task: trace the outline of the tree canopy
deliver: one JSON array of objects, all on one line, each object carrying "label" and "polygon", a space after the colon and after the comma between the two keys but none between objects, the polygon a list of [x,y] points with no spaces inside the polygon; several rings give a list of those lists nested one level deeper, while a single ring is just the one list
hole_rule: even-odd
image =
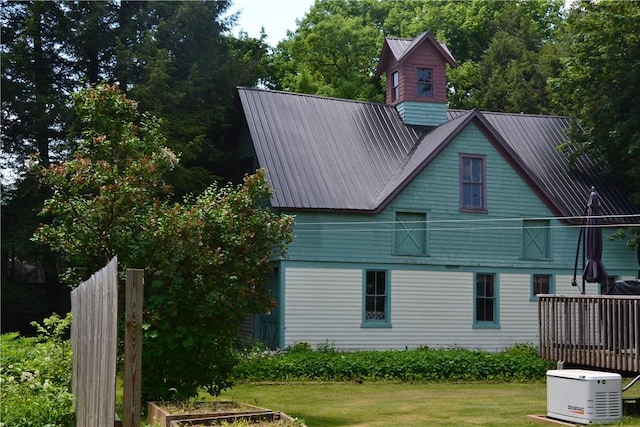
[{"label": "tree canopy", "polygon": [[640,102],[636,95],[640,86],[640,2],[601,1],[597,2],[582,1],[576,4],[569,16],[564,36],[569,46],[569,53],[562,58],[562,68],[560,73],[551,83],[555,96],[554,101],[576,119],[571,128],[571,141],[566,148],[578,154],[586,152],[609,163],[609,169],[605,171],[610,177],[616,179],[633,194],[635,205],[640,204]]},{"label": "tree canopy", "polygon": [[10,260],[41,266],[44,270],[51,311],[59,311],[56,254],[29,241],[29,237],[39,222],[49,222],[51,218],[36,216],[44,200],[50,196],[47,186],[39,184],[27,167],[31,157],[37,155],[40,165],[59,164],[75,156],[77,139],[71,137],[77,124],[70,103],[71,94],[88,85],[104,82],[115,85],[158,118],[158,125],[168,144],[183,159],[166,178],[173,185],[175,198],[191,193],[198,194],[215,181],[225,181],[236,171],[231,153],[233,148],[228,132],[239,119],[234,103],[236,85],[253,86],[268,74],[267,47],[263,40],[233,37],[229,32],[235,18],[226,14],[231,1],[177,2],[124,1],[81,1],[17,2],[2,0],[0,9],[2,66],[2,259],[3,287],[10,275]]},{"label": "tree canopy", "polygon": [[44,271],[52,310],[58,309],[57,252],[36,245],[28,239],[39,222],[51,224],[52,216],[37,217],[45,199],[52,198],[50,187],[40,184],[26,167],[34,154],[43,167],[74,161],[85,148],[79,130],[83,125],[71,109],[70,95],[91,84],[107,82],[158,119],[153,125],[170,150],[182,159],[163,177],[174,189],[170,196],[176,202],[187,194],[199,195],[214,182],[222,183],[240,175],[233,154],[235,136],[242,118],[235,104],[236,86],[255,86],[378,102],[384,101],[384,84],[374,75],[385,36],[412,38],[428,30],[447,45],[460,66],[448,70],[449,107],[464,109],[476,108],[501,112],[568,115],[575,119],[566,151],[575,155],[585,152],[603,159],[606,173],[629,191],[637,205],[640,200],[640,142],[638,102],[634,96],[639,86],[639,3],[608,0],[575,2],[566,10],[562,0],[471,0],[463,2],[452,0],[317,0],[285,40],[272,49],[261,39],[231,35],[235,17],[227,14],[232,0],[189,2],[115,1],[0,1],[2,97],[2,247],[3,285],[7,283],[9,258],[40,265]]},{"label": "tree canopy", "polygon": [[54,217],[55,224],[45,224],[35,233],[38,240],[64,252],[69,284],[76,285],[116,254],[122,267],[145,268],[148,284],[145,288],[143,353],[143,392],[145,399],[153,400],[195,396],[202,386],[215,395],[230,385],[231,370],[235,364],[233,348],[239,326],[248,315],[264,312],[272,308],[274,302],[267,290],[267,276],[271,273],[270,258],[282,255],[292,235],[292,218],[272,211],[266,205],[270,192],[263,170],[245,178],[242,184],[210,187],[198,196],[188,197],[179,203],[166,200],[167,186],[163,177],[179,160],[166,145],[157,119],[138,110],[137,103],[129,99],[114,86],[100,85],[80,92],[74,98],[74,108],[80,118],[81,132],[74,157],[60,164],[39,168],[44,182],[52,188],[52,196],[45,202],[43,213]]}]

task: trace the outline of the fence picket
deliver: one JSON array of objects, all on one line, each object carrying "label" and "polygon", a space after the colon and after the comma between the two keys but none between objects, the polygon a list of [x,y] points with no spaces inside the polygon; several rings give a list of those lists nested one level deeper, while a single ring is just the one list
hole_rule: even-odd
[{"label": "fence picket", "polygon": [[73,354],[73,368],[72,391],[76,399],[76,427],[113,426],[115,417],[115,393],[117,334],[117,308],[118,294],[117,271],[117,260],[115,256],[104,268],[97,272],[71,292],[71,297],[73,321],[71,331]]}]

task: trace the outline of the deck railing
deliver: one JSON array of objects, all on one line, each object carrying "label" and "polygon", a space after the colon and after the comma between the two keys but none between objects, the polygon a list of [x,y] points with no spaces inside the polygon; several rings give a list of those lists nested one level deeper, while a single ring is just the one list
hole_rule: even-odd
[{"label": "deck railing", "polygon": [[579,296],[539,295],[539,347],[541,357],[546,359],[599,368],[640,373],[640,296]]}]

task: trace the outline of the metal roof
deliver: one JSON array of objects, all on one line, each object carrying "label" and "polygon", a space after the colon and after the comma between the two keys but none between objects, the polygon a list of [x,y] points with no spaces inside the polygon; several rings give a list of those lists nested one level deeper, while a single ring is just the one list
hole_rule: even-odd
[{"label": "metal roof", "polygon": [[259,162],[265,169],[275,193],[272,199],[273,206],[280,208],[334,209],[351,210],[372,210],[381,191],[396,172],[415,144],[425,134],[424,130],[405,126],[394,108],[386,105],[344,100],[283,92],[239,88],[239,94]]},{"label": "metal roof", "polygon": [[571,120],[566,117],[449,110],[447,122],[433,129],[405,125],[394,107],[389,105],[239,87],[239,95],[259,163],[265,169],[274,191],[272,206],[283,209],[310,209],[377,212],[382,209],[466,126],[472,121],[478,125],[515,168],[558,216],[583,216],[591,186],[595,186],[600,196],[603,216],[637,213],[616,186],[599,176],[600,169],[597,163],[585,156],[579,157],[573,165],[555,148],[566,140],[565,133]]},{"label": "metal roof", "polygon": [[394,60],[400,62],[413,51],[416,47],[425,42],[430,42],[439,51],[446,61],[453,67],[457,67],[457,63],[449,50],[445,44],[436,40],[431,33],[427,31],[413,39],[389,37],[386,36],[376,73],[376,76],[380,76],[383,71],[383,67],[387,60],[389,53],[393,56]]},{"label": "metal roof", "polygon": [[[555,116],[482,112],[483,117],[493,126],[518,157],[518,161],[528,169],[540,182],[545,190],[554,200],[561,211],[573,216],[584,216],[591,187],[595,187],[600,197],[602,216],[612,216],[639,213],[630,203],[621,190],[616,184],[602,175],[606,167],[605,163],[599,162],[583,154],[570,163],[565,154],[558,150],[558,146],[567,141],[566,133],[569,127],[571,118],[562,116]],[[468,113],[465,111],[456,111],[450,110],[447,115],[450,119]],[[607,222],[633,222],[632,219],[603,218]]]}]

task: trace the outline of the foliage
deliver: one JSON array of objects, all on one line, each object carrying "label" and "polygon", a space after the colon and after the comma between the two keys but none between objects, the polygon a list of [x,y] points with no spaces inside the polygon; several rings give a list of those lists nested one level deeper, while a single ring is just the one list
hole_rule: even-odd
[{"label": "foliage", "polygon": [[563,58],[561,75],[551,82],[557,104],[565,105],[568,111],[576,120],[570,132],[571,143],[564,147],[567,152],[576,155],[587,153],[610,163],[609,175],[620,180],[620,185],[629,189],[635,197],[636,205],[640,202],[640,102],[635,94],[640,86],[640,2],[602,1],[583,1],[576,4],[570,12],[564,37],[570,41],[568,55]]},{"label": "foliage", "polygon": [[59,311],[60,306],[57,251],[39,247],[29,240],[39,222],[51,222],[49,217],[37,217],[44,200],[50,197],[47,186],[41,185],[27,170],[28,159],[36,153],[43,167],[67,160],[75,154],[75,140],[66,136],[74,125],[68,95],[90,84],[106,82],[116,85],[160,119],[162,133],[169,138],[168,146],[181,155],[182,160],[166,178],[174,187],[178,199],[185,193],[199,193],[219,177],[241,179],[231,155],[233,147],[227,134],[239,120],[239,113],[234,107],[235,87],[239,85],[253,86],[268,73],[267,45],[261,40],[233,36],[230,31],[235,17],[225,15],[231,2],[221,0],[196,2],[80,1],[21,2],[0,0],[2,95],[2,233],[2,283],[18,280],[5,271],[9,259],[25,262],[44,270],[49,306],[42,310]]},{"label": "foliage", "polygon": [[142,239],[153,243],[153,262],[149,264],[150,285],[145,292],[146,327],[143,365],[145,370],[143,384],[152,396],[166,397],[168,388],[176,388],[177,397],[193,396],[202,384],[211,394],[217,394],[230,385],[230,374],[235,364],[233,347],[238,327],[248,314],[266,312],[275,304],[266,288],[266,278],[271,270],[269,260],[274,253],[281,254],[290,238],[292,219],[280,216],[260,205],[270,193],[262,170],[255,175],[246,177],[242,185],[211,188],[188,204],[167,206],[166,210],[151,217],[150,222],[155,225]]},{"label": "foliage", "polygon": [[384,85],[373,79],[384,36],[413,38],[428,30],[447,44],[460,66],[460,70],[449,70],[449,100],[452,108],[477,108],[495,111],[537,113],[550,111],[550,95],[546,86],[547,78],[555,76],[559,67],[557,54],[560,47],[553,43],[554,31],[563,24],[562,1],[497,1],[475,0],[466,2],[401,0],[392,2],[382,2],[371,0],[328,0],[316,2],[287,39],[279,44],[274,55],[274,62],[282,87],[297,92],[373,101],[384,101]]},{"label": "foliage", "polygon": [[34,321],[33,325],[38,329],[38,337],[30,338],[20,336],[16,333],[1,334],[0,373],[1,419],[5,426],[27,427],[58,426],[75,426],[75,415],[71,390],[72,358],[70,341],[63,339],[71,322],[70,314],[63,318],[55,315],[44,320],[42,326]]},{"label": "foliage", "polygon": [[212,186],[200,195],[187,197],[180,203],[169,202],[163,176],[178,160],[166,146],[156,118],[138,112],[137,105],[113,86],[99,85],[76,94],[74,106],[83,125],[75,158],[58,165],[40,169],[44,182],[52,187],[53,195],[45,204],[45,212],[53,216],[55,226],[43,225],[35,235],[41,242],[63,250],[74,282],[97,270],[116,254],[122,267],[145,268],[147,272],[144,307],[143,373],[143,395],[149,399],[179,399],[195,395],[201,386],[216,395],[229,385],[229,375],[236,361],[232,347],[239,326],[247,315],[268,311],[274,303],[266,288],[271,256],[281,256],[291,238],[292,218],[276,213],[265,207],[270,194],[264,171],[246,177],[241,185]]},{"label": "foliage", "polygon": [[39,241],[63,252],[70,268],[66,275],[68,285],[74,286],[102,267],[116,255],[120,255],[122,263],[130,266],[143,260],[129,257],[138,236],[145,229],[149,210],[167,190],[161,177],[177,163],[177,157],[166,148],[156,119],[139,113],[135,102],[125,97],[115,86],[100,85],[93,89],[78,92],[74,97],[74,107],[83,128],[76,142],[78,148],[73,158],[66,162],[39,169],[44,183],[52,189],[52,196],[45,202],[42,214],[54,216],[55,223],[44,224],[37,230],[36,237]]},{"label": "foliage", "polygon": [[279,87],[296,92],[351,99],[383,101],[383,91],[378,80],[374,76],[377,65],[376,59],[382,44],[382,34],[368,23],[364,15],[350,15],[339,2],[329,1],[319,1],[314,4],[299,25],[295,33],[278,45],[274,59],[275,68],[279,70]]},{"label": "foliage", "polygon": [[250,356],[245,357],[235,370],[235,377],[240,380],[259,381],[318,380],[331,381],[384,380],[413,381],[476,381],[497,380],[504,381],[541,379],[553,364],[538,357],[536,348],[530,345],[522,344],[498,353],[460,349],[441,349],[421,348],[414,350],[364,351],[350,352],[327,351],[323,348],[316,351],[286,351],[275,354],[269,353],[254,353]]}]

